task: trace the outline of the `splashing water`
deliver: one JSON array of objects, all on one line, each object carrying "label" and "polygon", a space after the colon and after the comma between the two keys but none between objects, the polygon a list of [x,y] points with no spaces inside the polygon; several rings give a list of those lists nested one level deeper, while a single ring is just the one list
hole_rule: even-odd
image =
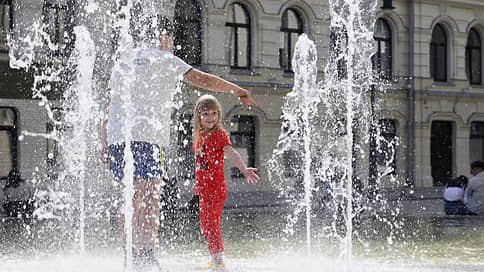
[{"label": "splashing water", "polygon": [[[282,132],[272,159],[269,163],[269,167],[272,181],[278,183],[284,196],[289,196],[290,202],[295,205],[295,211],[291,217],[288,226],[289,232],[293,231],[299,215],[304,209],[306,213],[306,229],[307,251],[310,255],[311,239],[311,209],[320,210],[331,214],[333,225],[330,235],[336,235],[341,239],[347,268],[351,267],[353,225],[352,221],[361,213],[362,190],[361,192],[362,164],[366,156],[364,146],[368,139],[367,131],[369,116],[368,94],[373,83],[370,57],[373,49],[372,26],[376,1],[330,1],[331,33],[330,56],[324,74],[324,80],[316,84],[317,70],[316,66],[317,54],[314,44],[305,35],[301,35],[296,45],[293,62],[295,77],[293,90],[287,95],[282,114],[283,122]],[[287,173],[288,164],[284,165],[292,153],[292,162],[302,160],[302,165],[289,164],[289,168],[299,168],[303,170],[292,175]],[[319,202],[314,198],[321,194],[330,195]],[[332,202],[332,211],[327,203]]]},{"label": "splashing water", "polygon": [[[323,81],[317,82],[317,54],[315,45],[305,34],[298,40],[293,64],[295,75],[294,89],[288,94],[283,110],[284,125],[271,166],[271,181],[281,187],[281,192],[295,208],[288,223],[274,215],[263,214],[250,217],[224,216],[222,227],[226,244],[227,267],[232,271],[320,271],[323,264],[331,271],[454,271],[481,271],[482,235],[482,226],[478,222],[465,230],[448,223],[442,228],[440,222],[392,223],[381,221],[372,223],[371,228],[389,234],[378,242],[359,234],[362,244],[352,243],[356,233],[352,222],[362,210],[364,199],[357,185],[364,176],[367,136],[369,113],[368,92],[372,85],[370,55],[372,51],[374,1],[330,1],[332,39],[331,50]],[[112,64],[115,59],[131,62],[133,42],[129,34],[130,9],[137,0],[100,1],[90,0],[79,7],[81,15],[75,31],[75,45],[69,58],[51,57],[62,47],[54,43],[40,20],[34,23],[27,33],[21,33],[10,41],[10,66],[19,69],[30,69],[34,73],[33,98],[46,109],[47,116],[56,129],[50,134],[23,132],[27,136],[40,136],[59,141],[61,171],[56,182],[45,181],[44,188],[50,192],[50,211],[41,207],[35,212],[40,220],[33,224],[13,225],[3,222],[0,231],[11,227],[20,238],[24,232],[26,239],[9,237],[14,253],[0,256],[0,271],[122,271],[122,255],[109,241],[119,242],[115,228],[109,228],[112,210],[117,208],[118,200],[109,193],[117,190],[110,182],[111,172],[98,170],[97,159],[100,153],[100,127],[103,119],[104,93]],[[159,249],[156,256],[169,271],[194,271],[194,267],[206,259],[206,249],[196,224],[187,219],[176,226],[184,234],[174,238],[177,247]],[[305,240],[291,237],[296,231],[301,214],[305,214]],[[125,148],[127,163],[124,176],[129,177],[133,171],[131,149]],[[131,95],[124,95],[123,106],[127,116],[133,116]],[[448,249],[447,236],[460,237],[450,241],[461,246],[450,255],[442,251]],[[132,199],[134,189],[130,180],[125,180],[124,199]],[[126,218],[132,218],[133,208],[130,201],[124,201],[123,211]],[[125,142],[130,142],[133,123],[128,123],[123,133]],[[124,230],[127,236],[127,249],[131,247],[132,229],[128,222]],[[394,235],[396,224],[409,227],[399,238]],[[131,250],[127,250],[128,270],[132,267]],[[149,8],[158,5],[160,1],[145,1]],[[39,172],[35,177],[40,183],[47,179]],[[94,19],[101,21],[95,27],[85,22]],[[326,221],[323,230],[318,229],[321,217]],[[113,31],[118,42],[116,46],[111,43]],[[57,120],[56,109],[60,109],[63,118]],[[435,238],[430,245],[417,243]],[[366,257],[355,257],[353,252],[362,252]],[[33,247],[33,253],[21,251]],[[108,28],[109,23],[115,25],[115,30]],[[160,111],[171,105],[160,105]],[[455,235],[462,232],[469,233],[465,236]],[[417,228],[425,229],[414,235]],[[0,243],[3,252],[6,245]],[[50,256],[49,249],[56,253]],[[127,80],[134,80],[127,74]]]},{"label": "splashing water", "polygon": [[[44,25],[37,21],[33,22],[32,28],[28,31],[15,33],[16,39],[9,39],[10,67],[17,69],[33,70],[34,82],[32,89],[32,98],[40,100],[39,105],[45,108],[49,122],[53,124],[54,130],[46,134],[23,131],[22,134],[28,136],[41,136],[58,142],[59,154],[62,158],[57,162],[63,161],[65,167],[64,171],[58,173],[58,180],[49,179],[41,172],[34,174],[34,183],[38,183],[39,188],[48,188],[43,193],[39,191],[38,195],[43,199],[48,199],[49,203],[41,203],[34,215],[40,219],[56,218],[67,223],[79,218],[78,227],[74,230],[79,250],[83,254],[85,250],[85,199],[86,181],[89,176],[88,172],[89,154],[92,147],[88,144],[96,136],[92,135],[93,123],[97,115],[99,106],[95,99],[92,83],[94,62],[94,43],[85,27],[79,25],[74,31],[76,38],[75,49],[71,59],[65,49],[59,44],[54,44]],[[64,121],[58,118],[57,113],[63,114]],[[69,231],[59,236],[66,235],[71,238]],[[57,55],[62,51],[65,55]],[[74,37],[65,37],[69,40]]]},{"label": "splashing water", "polygon": [[[304,155],[303,158],[304,163],[303,167],[304,175],[303,181],[304,187],[304,200],[298,208],[297,206],[296,214],[299,214],[303,208],[306,210],[306,226],[307,254],[310,255],[311,242],[310,231],[311,197],[311,183],[312,179],[311,170],[311,142],[313,135],[312,127],[310,124],[316,113],[315,108],[319,102],[319,90],[316,85],[317,69],[316,65],[317,59],[316,45],[303,33],[298,40],[295,47],[295,54],[293,60],[293,65],[295,74],[294,87],[292,92],[288,93],[283,110],[283,117],[285,124],[289,131],[287,134],[280,138],[278,151],[293,148],[298,144]],[[302,143],[298,143],[300,138],[302,138]]]},{"label": "splashing water", "polygon": [[77,77],[72,87],[68,89],[65,95],[65,103],[71,107],[69,111],[66,112],[65,121],[72,126],[72,134],[67,137],[63,137],[61,144],[65,150],[69,150],[70,157],[66,161],[66,171],[75,178],[79,185],[79,210],[80,214],[79,237],[79,243],[82,254],[85,250],[85,235],[84,231],[85,227],[85,192],[86,188],[85,179],[87,176],[88,144],[89,137],[87,134],[88,130],[100,109],[95,108],[99,105],[95,101],[92,85],[95,57],[95,51],[94,44],[87,29],[83,26],[79,26],[74,29],[76,37],[76,44],[75,48],[78,53],[77,60]]},{"label": "splashing water", "polygon": [[[123,132],[124,138],[124,143],[127,143],[124,152],[124,156],[126,163],[124,170],[124,177],[122,181],[125,185],[123,195],[123,215],[125,219],[124,230],[126,242],[125,249],[127,262],[126,267],[127,271],[133,271],[133,256],[131,248],[133,248],[133,233],[131,220],[133,220],[134,208],[131,201],[135,193],[133,181],[131,177],[134,172],[134,158],[129,143],[131,143],[133,138],[132,132],[133,124],[129,122],[124,128]],[[132,55],[133,41],[130,37],[129,33],[129,23],[131,14],[129,11],[133,5],[132,1],[128,0],[125,6],[122,7],[120,17],[125,18],[118,21],[120,29],[120,45],[118,49],[119,54],[129,63],[135,58]],[[132,95],[132,90],[128,90],[122,97],[122,110],[124,111],[126,120],[133,120],[134,118]],[[132,80],[135,76],[128,73],[125,75],[128,80]]]},{"label": "splashing water", "polygon": [[[55,218],[75,226],[76,238],[80,252],[84,253],[86,245],[86,221],[88,217],[103,221],[110,221],[110,210],[115,209],[117,201],[111,201],[113,194],[108,195],[113,189],[102,182],[107,179],[104,171],[99,172],[99,161],[102,135],[99,131],[104,119],[103,107],[106,77],[109,73],[109,69],[103,71],[100,61],[109,64],[116,56],[126,62],[133,62],[133,41],[129,32],[133,1],[100,2],[90,1],[83,7],[80,3],[79,22],[93,16],[97,20],[102,19],[108,22],[112,21],[119,40],[116,51],[106,47],[112,39],[112,33],[107,29],[98,30],[80,25],[74,28],[74,35],[69,41],[76,41],[71,54],[58,54],[61,50],[68,51],[59,44],[55,44],[41,19],[32,23],[33,27],[23,32],[19,31],[10,40],[10,67],[17,69],[33,70],[34,82],[32,89],[32,98],[40,100],[39,105],[45,107],[49,121],[54,125],[54,130],[47,134],[24,131],[22,135],[43,137],[57,141],[59,157],[57,163],[63,167],[58,170],[58,178],[54,181],[49,180],[40,172],[36,175],[37,182],[46,189],[42,198],[49,200],[36,210],[35,214],[38,219]],[[133,212],[132,202],[125,199],[132,199],[134,192],[132,180],[126,179],[123,194],[124,202],[123,211],[125,218],[132,218]],[[133,103],[130,92],[122,96],[122,105],[128,120],[134,120]],[[126,163],[124,177],[130,177],[134,171],[131,150],[126,147],[125,152]],[[134,122],[129,122],[123,132],[125,142],[131,142]],[[127,223],[124,230],[127,237],[126,247],[132,249],[131,224]],[[132,269],[131,250],[127,250],[128,270]],[[156,2],[146,3],[147,10],[153,12]],[[126,74],[126,81],[134,80],[134,75]],[[172,104],[160,105],[160,110],[164,110]],[[72,229],[65,229],[70,238]],[[61,118],[56,117],[56,111],[61,112]],[[156,122],[155,129],[163,129]],[[152,15],[149,11],[141,17]],[[103,50],[106,55],[100,60]],[[163,12],[162,8],[158,7],[158,12]],[[68,6],[74,10],[79,7]],[[108,12],[104,12],[103,8],[107,8]],[[94,43],[92,33],[96,39]]]}]

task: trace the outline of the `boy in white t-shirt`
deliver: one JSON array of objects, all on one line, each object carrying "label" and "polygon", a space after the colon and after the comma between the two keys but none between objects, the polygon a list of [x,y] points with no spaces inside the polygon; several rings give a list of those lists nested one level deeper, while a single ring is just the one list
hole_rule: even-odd
[{"label": "boy in white t-shirt", "polygon": [[[161,29],[157,45],[148,38],[158,31],[145,31],[144,36],[135,38],[137,44],[129,56],[121,56],[113,67],[109,84],[109,111],[104,138],[103,159],[110,158],[111,166],[115,180],[119,182],[123,180],[125,163],[124,152],[126,145],[126,138],[131,140],[130,146],[134,161],[134,169],[133,182],[135,191],[133,199],[133,206],[134,210],[132,223],[133,237],[133,262],[136,269],[143,270],[148,267],[160,267],[153,254],[158,228],[158,222],[160,214],[160,190],[163,171],[160,153],[169,145],[169,127],[171,119],[172,98],[177,89],[177,85],[181,80],[197,87],[216,92],[231,93],[238,98],[243,105],[247,106],[252,105],[256,106],[248,91],[217,76],[200,71],[192,67],[170,52],[172,45],[172,34],[171,23],[165,17],[157,21]],[[120,212],[120,230],[124,234],[124,216]],[[130,105],[123,104],[130,100]]]}]

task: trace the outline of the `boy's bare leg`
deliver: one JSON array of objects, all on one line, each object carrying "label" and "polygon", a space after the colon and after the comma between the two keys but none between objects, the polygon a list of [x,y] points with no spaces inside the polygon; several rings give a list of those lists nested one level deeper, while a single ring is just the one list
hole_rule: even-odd
[{"label": "boy's bare leg", "polygon": [[161,180],[141,180],[140,190],[141,200],[138,221],[139,226],[138,253],[138,260],[141,266],[139,270],[153,271],[154,268],[157,271],[162,271],[161,267],[154,255],[154,250],[157,234],[158,236],[158,228],[160,213],[160,192]]},{"label": "boy's bare leg", "polygon": [[141,195],[142,195],[141,199],[139,215],[139,221],[140,235],[139,244],[140,248],[150,249],[154,249],[155,245],[156,238],[158,234],[158,230],[160,215],[160,198],[161,178],[156,180],[146,180],[142,181],[143,185],[139,187],[142,188]]},{"label": "boy's bare leg", "polygon": [[[140,182],[135,176],[134,179],[134,188],[135,190],[132,202],[133,208],[133,215],[131,225],[132,223],[132,243],[133,247],[137,247],[137,239],[138,218],[140,207],[141,201]],[[125,185],[121,183],[121,200],[118,213],[119,213],[119,226],[122,240],[124,245],[126,245],[125,220],[124,211],[124,204],[123,206],[125,200],[123,194],[124,189]]]}]

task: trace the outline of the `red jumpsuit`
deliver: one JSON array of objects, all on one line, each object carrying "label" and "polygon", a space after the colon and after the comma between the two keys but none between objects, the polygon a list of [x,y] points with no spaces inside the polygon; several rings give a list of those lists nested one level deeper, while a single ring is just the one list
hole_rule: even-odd
[{"label": "red jumpsuit", "polygon": [[218,129],[210,134],[203,143],[202,141],[208,134],[201,134],[198,142],[200,143],[198,148],[193,148],[196,153],[195,172],[195,177],[196,181],[195,185],[199,187],[200,221],[202,235],[207,243],[210,254],[222,253],[224,249],[222,241],[220,222],[224,200],[226,199],[226,186],[224,176],[224,155],[223,148],[228,145],[232,145],[226,133],[223,129]]}]

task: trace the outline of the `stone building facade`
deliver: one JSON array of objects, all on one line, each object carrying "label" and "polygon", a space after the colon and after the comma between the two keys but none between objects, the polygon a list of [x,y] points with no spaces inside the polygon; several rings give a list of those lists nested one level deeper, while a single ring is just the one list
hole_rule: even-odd
[{"label": "stone building facade", "polygon": [[[397,152],[396,170],[403,178],[409,156],[406,150],[408,143],[408,128],[412,129],[414,158],[410,165],[413,172],[411,183],[416,187],[427,187],[440,186],[449,178],[461,175],[469,175],[469,168],[472,161],[483,159],[482,139],[482,59],[482,29],[483,3],[479,1],[393,1],[394,9],[381,10],[377,14],[378,19],[384,20],[391,48],[392,85],[386,93],[381,95],[384,102],[381,107],[380,117],[394,120],[396,135],[402,140]],[[413,98],[409,98],[409,91],[413,93]],[[413,28],[409,23],[412,16]],[[409,101],[413,102],[413,106],[409,107]],[[408,3],[413,3],[412,9]]]},{"label": "stone building facade", "polygon": [[[484,90],[482,67],[482,39],[484,35],[484,2],[476,0],[431,0],[399,1],[380,1],[376,6],[375,27],[375,69],[386,82],[375,89],[377,105],[375,115],[382,127],[382,135],[390,144],[377,157],[370,158],[377,166],[393,161],[394,172],[382,177],[381,187],[389,191],[403,191],[410,187],[417,189],[439,189],[446,179],[469,174],[470,161],[484,159]],[[317,44],[320,78],[328,61],[331,35],[330,28],[329,2],[314,0],[300,1],[214,0],[178,1],[174,7],[177,32],[175,36],[175,53],[194,66],[227,79],[250,90],[259,108],[243,108],[229,95],[217,95],[223,107],[223,124],[248,165],[258,167],[262,182],[256,186],[248,186],[230,164],[226,163],[227,188],[229,193],[241,195],[242,205],[263,204],[264,193],[276,193],[276,187],[269,181],[265,164],[271,156],[281,129],[281,109],[285,95],[292,89],[293,75],[290,61],[297,36],[304,32]],[[56,33],[68,30],[67,22],[88,25],[97,44],[96,88],[100,94],[105,88],[112,60],[102,57],[107,53],[112,54],[112,40],[101,39],[112,27],[108,11],[115,12],[113,4],[95,0],[84,2],[62,0],[28,1],[0,0],[1,22],[0,100],[0,176],[4,177],[13,166],[17,166],[28,181],[36,171],[46,171],[48,161],[54,156],[51,142],[41,137],[25,136],[18,138],[25,131],[43,134],[49,130],[47,115],[37,100],[30,99],[33,76],[31,72],[9,68],[9,48],[5,42],[6,32],[20,33],[36,20],[47,14],[56,14],[60,20],[47,21]],[[173,113],[171,156],[171,175],[177,176],[183,192],[190,186],[191,175],[190,133],[191,111],[200,92],[189,86],[183,86],[182,108]],[[70,5],[75,6],[75,20],[67,21],[68,9]],[[250,203],[245,193],[262,196]]]}]

